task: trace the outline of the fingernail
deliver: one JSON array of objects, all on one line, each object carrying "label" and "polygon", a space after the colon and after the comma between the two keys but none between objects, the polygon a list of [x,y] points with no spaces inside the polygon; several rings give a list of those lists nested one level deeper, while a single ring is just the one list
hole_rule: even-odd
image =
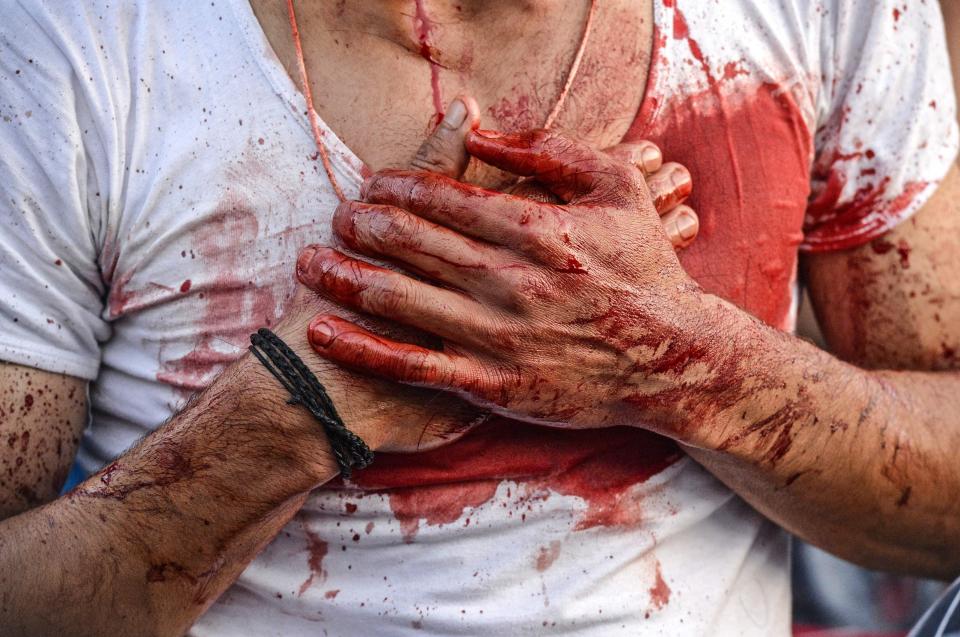
[{"label": "fingernail", "polygon": [[456,99],[451,102],[441,123],[446,128],[455,130],[461,127],[465,120],[468,114],[466,105],[460,99]]},{"label": "fingernail", "polygon": [[690,215],[681,215],[676,222],[678,231],[680,235],[684,240],[688,240],[696,236],[698,227],[698,220]]},{"label": "fingernail", "polygon": [[315,256],[318,248],[314,245],[310,245],[303,249],[300,253],[297,260],[296,269],[298,279],[303,283],[304,281],[304,274]]},{"label": "fingernail", "polygon": [[672,184],[677,188],[688,187],[691,183],[691,178],[689,174],[686,170],[677,169],[673,173],[671,177]]},{"label": "fingernail", "polygon": [[647,167],[654,165],[661,159],[661,152],[655,148],[647,147],[641,152],[641,160],[646,168]]},{"label": "fingernail", "polygon": [[497,139],[502,137],[502,134],[500,132],[491,130],[483,129],[477,129],[472,132],[476,135],[486,138],[493,139]]},{"label": "fingernail", "polygon": [[313,322],[309,328],[309,341],[312,346],[317,347],[326,347],[333,341],[334,335],[333,326],[321,319]]}]

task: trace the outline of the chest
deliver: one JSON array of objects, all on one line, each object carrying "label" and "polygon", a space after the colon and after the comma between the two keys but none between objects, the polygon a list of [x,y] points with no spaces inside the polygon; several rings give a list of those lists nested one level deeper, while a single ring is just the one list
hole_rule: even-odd
[{"label": "chest", "polygon": [[[554,127],[566,131],[598,147],[614,146],[622,137],[641,104],[653,41],[653,19],[651,2],[581,0],[508,2],[410,0],[379,3],[376,9],[348,1],[335,10],[326,3],[295,2],[295,10],[315,104],[320,117],[372,169],[405,166],[450,100],[461,94],[472,95],[481,106],[483,127],[511,130],[543,127],[552,111],[557,111]],[[291,77],[300,77],[285,3],[253,2],[254,9],[274,50]],[[491,175],[473,166],[468,180],[490,184]]]},{"label": "chest", "polygon": [[[101,265],[110,285],[105,315],[115,325],[114,338],[105,347],[105,363],[189,392],[204,386],[222,366],[242,351],[248,334],[259,326],[274,324],[293,285],[291,265],[303,244],[329,240],[329,218],[337,203],[320,166],[299,97],[281,65],[277,63],[251,13],[249,21],[223,25],[223,36],[202,48],[167,75],[162,68],[148,78],[151,92],[131,107],[133,139],[116,146],[131,149],[120,167],[110,166],[99,174],[118,174],[115,182],[96,185],[95,191],[108,192],[116,211],[107,218]],[[808,189],[811,119],[809,74],[798,64],[798,43],[759,38],[773,30],[763,23],[752,25],[753,36],[731,44],[710,17],[659,3],[653,62],[637,64],[633,104],[613,107],[604,94],[621,95],[607,81],[589,82],[590,53],[586,54],[560,123],[576,120],[588,130],[603,130],[599,144],[649,137],[661,145],[668,159],[684,162],[694,173],[694,204],[702,219],[701,238],[680,256],[686,268],[705,288],[736,303],[772,324],[789,327],[791,288]],[[422,139],[423,125],[433,114],[429,64],[410,54],[418,84],[382,104],[416,115],[382,119],[390,134],[364,136],[357,148],[331,137],[339,180],[354,193],[361,176],[352,152],[376,167],[365,154],[380,147],[386,164],[406,158],[402,140],[409,136],[410,153]],[[358,136],[379,111],[357,99]],[[512,116],[489,106],[500,103],[491,97],[485,110],[488,126]],[[335,115],[347,121],[348,87],[338,92]],[[509,84],[515,78],[506,72],[499,81]],[[130,351],[143,352],[134,365]],[[540,81],[521,77],[525,87]]]}]

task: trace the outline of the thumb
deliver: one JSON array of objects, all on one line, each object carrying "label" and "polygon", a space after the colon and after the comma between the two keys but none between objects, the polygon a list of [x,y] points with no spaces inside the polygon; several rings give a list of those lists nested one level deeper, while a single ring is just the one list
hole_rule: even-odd
[{"label": "thumb", "polygon": [[464,141],[468,132],[478,127],[480,118],[479,108],[473,97],[459,96],[451,102],[444,117],[427,139],[423,142],[410,163],[410,168],[441,174],[458,180],[463,174],[470,159]]}]

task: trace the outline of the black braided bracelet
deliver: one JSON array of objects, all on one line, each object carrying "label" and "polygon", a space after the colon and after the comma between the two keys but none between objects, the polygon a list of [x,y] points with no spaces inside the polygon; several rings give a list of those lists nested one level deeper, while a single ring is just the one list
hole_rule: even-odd
[{"label": "black braided bracelet", "polygon": [[374,457],[372,452],[362,439],[345,426],[323,386],[292,349],[271,331],[264,327],[250,336],[251,345],[249,349],[292,396],[287,404],[301,404],[323,425],[343,477],[349,478],[353,469],[361,469],[372,463]]}]

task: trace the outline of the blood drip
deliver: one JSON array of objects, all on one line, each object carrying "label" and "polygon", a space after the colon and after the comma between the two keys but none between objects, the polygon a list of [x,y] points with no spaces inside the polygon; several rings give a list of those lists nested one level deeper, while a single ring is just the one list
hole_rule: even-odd
[{"label": "blood drip", "polygon": [[427,14],[422,0],[414,0],[415,4],[414,23],[414,30],[420,46],[420,55],[430,63],[431,83],[435,113],[435,120],[434,125],[438,125],[444,116],[444,107],[439,77],[440,65],[436,62],[434,50],[431,40],[432,24]]}]

